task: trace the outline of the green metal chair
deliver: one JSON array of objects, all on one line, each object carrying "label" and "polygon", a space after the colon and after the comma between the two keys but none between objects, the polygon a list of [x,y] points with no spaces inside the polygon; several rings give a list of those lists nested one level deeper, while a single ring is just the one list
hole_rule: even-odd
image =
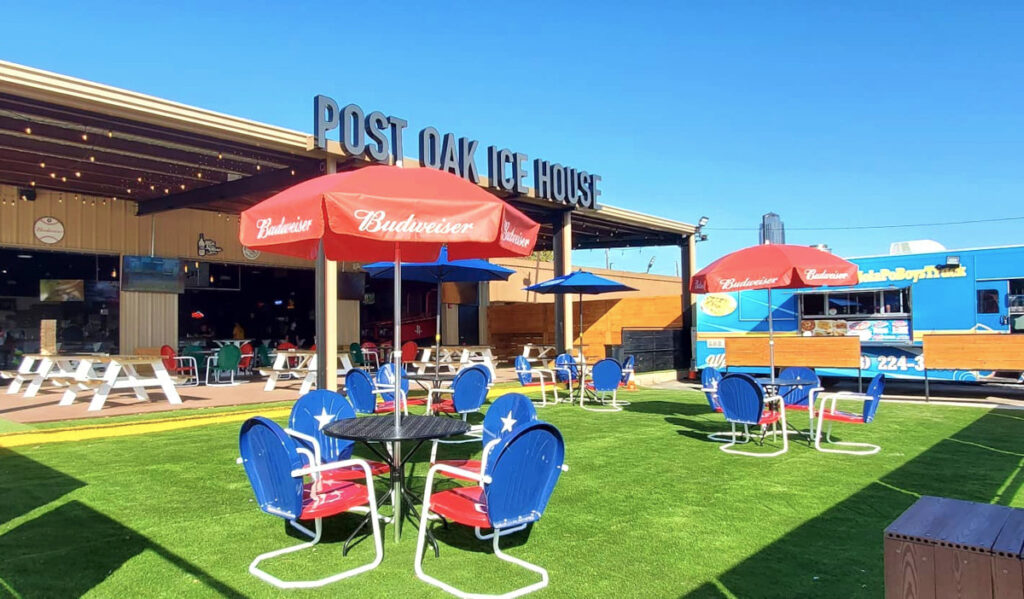
[{"label": "green metal chair", "polygon": [[[230,344],[226,344],[218,350],[216,354],[207,358],[207,366],[205,378],[206,385],[234,385],[238,384],[235,380],[235,373],[238,368],[241,357],[241,351],[238,346]],[[225,383],[221,381],[221,373],[229,372],[229,381]],[[213,370],[215,382],[211,383],[210,375]]]},{"label": "green metal chair", "polygon": [[273,361],[270,355],[268,347],[266,345],[260,344],[256,349],[256,355],[259,363],[258,367],[268,368],[271,366]]},{"label": "green metal chair", "polygon": [[349,349],[350,357],[353,365],[357,367],[363,367],[365,363],[361,347],[359,343],[354,342],[350,344]]}]

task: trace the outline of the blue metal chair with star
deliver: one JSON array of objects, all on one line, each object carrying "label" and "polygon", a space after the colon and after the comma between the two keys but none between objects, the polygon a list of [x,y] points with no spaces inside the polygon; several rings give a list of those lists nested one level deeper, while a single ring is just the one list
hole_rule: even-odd
[{"label": "blue metal chair with star", "polygon": [[818,394],[824,391],[819,378],[813,369],[805,367],[787,367],[780,372],[778,379],[795,382],[794,384],[780,385],[778,389],[778,394],[782,399],[786,406],[787,411],[794,412],[807,412],[809,419],[808,440],[815,439],[815,402]]},{"label": "blue metal chair with star", "polygon": [[[356,418],[356,412],[343,395],[329,390],[315,390],[299,398],[292,408],[286,433],[295,439],[299,452],[305,456],[310,466],[351,459],[355,442],[328,436],[322,430],[332,422]],[[362,469],[357,466],[346,468],[333,469],[318,476],[324,486],[330,486],[339,481],[350,481],[362,478]],[[389,472],[389,467],[383,462],[367,461],[374,475],[382,475]]]},{"label": "blue metal chair with star", "polygon": [[553,405],[559,403],[555,378],[555,373],[553,370],[544,368],[534,368],[525,356],[520,355],[515,358],[515,373],[518,381],[523,387],[540,386],[542,397],[540,407],[545,407],[548,405],[547,398],[547,383],[551,384],[554,395]]},{"label": "blue metal chair with star", "polygon": [[[491,441],[511,432],[515,426],[535,421],[537,417],[536,409],[532,401],[524,395],[516,393],[508,393],[500,397],[493,402],[484,417],[481,435],[482,446],[486,447]],[[475,459],[463,459],[437,460],[437,451],[440,444],[454,444],[479,441],[478,439],[454,440],[434,440],[432,444],[430,464],[442,463],[453,467],[478,473],[482,471],[482,461]],[[441,475],[449,476],[442,471]],[[450,476],[454,478],[462,478],[458,476]]]},{"label": "blue metal chair with star", "polygon": [[569,353],[563,353],[555,357],[554,367],[557,382],[566,383],[571,403],[575,400],[574,389],[574,383],[578,382],[580,374],[579,366],[575,358]]},{"label": "blue metal chair with star", "polygon": [[[623,375],[622,367],[619,362],[611,358],[605,358],[593,364],[588,374],[590,379],[584,387],[595,394],[593,399],[601,403],[602,407],[590,407],[585,404],[587,394],[580,394],[580,407],[588,411],[601,412],[615,412],[622,411],[623,407],[617,401],[617,394]],[[606,398],[607,394],[611,396],[610,404]]]},{"label": "blue metal chair with star", "polygon": [[[717,385],[717,398],[726,420],[731,426],[730,440],[725,444],[719,447],[723,452],[754,457],[772,457],[780,455],[788,451],[788,435],[786,431],[785,404],[776,398],[772,406],[767,405],[763,387],[750,375],[737,373],[725,375]],[[759,444],[763,446],[765,437],[770,426],[774,433],[781,422],[782,433],[782,448],[768,454],[734,449],[735,444],[751,439],[749,433],[740,438],[751,426],[760,427],[761,432]],[[740,433],[736,428],[737,424],[743,425],[744,433]]]},{"label": "blue metal chair with star", "polygon": [[[479,412],[486,400],[489,384],[489,376],[485,368],[475,366],[462,369],[457,374],[450,387],[437,387],[429,390],[426,406],[427,414],[438,413],[460,415],[463,421],[467,420],[470,413]],[[450,395],[448,399],[440,399],[445,395]]]},{"label": "blue metal chair with star", "polygon": [[[712,367],[705,367],[701,372],[702,387],[700,391],[704,392],[710,408],[713,412],[721,414],[723,411],[718,398],[718,385],[722,379],[722,374],[716,369]],[[706,435],[708,439],[716,442],[727,443],[735,442],[740,443],[745,443],[749,441],[749,425],[744,425],[744,432],[735,434],[730,432],[710,433]]]},{"label": "blue metal chair with star", "polygon": [[[381,366],[377,372],[376,379],[376,388],[385,403],[394,402],[395,394],[395,371],[394,364],[390,362]],[[408,405],[421,405],[426,402],[423,400],[408,400],[410,385],[407,372],[403,366],[400,370],[402,409],[405,414],[408,414]]]},{"label": "blue metal chair with star", "polygon": [[[815,434],[815,448],[819,451],[829,453],[840,453],[852,455],[873,455],[881,450],[880,446],[869,443],[835,441],[831,437],[833,423],[864,425],[871,423],[875,417],[884,388],[884,375],[880,373],[873,378],[864,393],[842,392],[831,394],[822,399]],[[836,410],[838,401],[852,401],[861,402],[862,408],[860,414]],[[829,421],[825,441],[830,445],[842,447],[851,447],[857,449],[838,449],[822,446],[822,428],[825,421]]]},{"label": "blue metal chair with star", "polygon": [[[500,538],[523,529],[541,518],[560,475],[564,469],[564,441],[558,429],[549,423],[540,421],[513,424],[511,431],[485,445],[482,472],[474,472],[440,463],[433,465],[428,472],[421,514],[414,568],[418,578],[461,598],[497,597],[508,598],[521,596],[546,587],[550,579],[544,568],[504,553],[500,547]],[[541,580],[532,584],[498,594],[473,593],[461,590],[426,573],[423,567],[423,558],[427,528],[430,521],[443,518],[447,522],[473,527],[478,538],[491,540],[495,556],[540,575]],[[442,473],[461,477],[478,482],[477,486],[456,488],[434,492],[434,478]]]},{"label": "blue metal chair with star", "polygon": [[[394,401],[377,401],[385,394],[378,387],[371,376],[364,369],[352,368],[345,376],[345,389],[347,397],[355,411],[362,414],[376,414],[394,412]],[[390,389],[390,397],[394,398],[393,385]]]},{"label": "blue metal chair with star", "polygon": [[[313,520],[315,532],[311,541],[258,555],[249,565],[249,573],[279,588],[313,588],[323,586],[376,568],[383,559],[383,546],[370,465],[361,459],[349,459],[318,465],[309,465],[293,439],[278,424],[262,417],[248,419],[242,426],[239,437],[239,448],[242,462],[260,509],[269,514],[292,522]],[[375,545],[375,559],[370,563],[316,580],[285,581],[260,569],[259,564],[267,559],[313,547],[320,541],[322,533],[322,519],[345,512],[368,513]],[[360,482],[348,481],[326,488],[320,482],[329,471],[358,467],[362,474]]]}]

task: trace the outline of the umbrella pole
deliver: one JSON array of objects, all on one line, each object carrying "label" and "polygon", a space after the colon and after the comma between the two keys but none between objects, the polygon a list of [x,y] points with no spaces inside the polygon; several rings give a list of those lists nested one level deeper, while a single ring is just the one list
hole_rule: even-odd
[{"label": "umbrella pole", "polygon": [[[394,389],[394,418],[396,433],[401,424],[401,416],[403,400],[401,389],[401,270],[401,258],[400,245],[395,243],[395,272],[393,284],[394,294],[394,305],[393,314],[394,318],[393,343]],[[392,490],[392,497],[394,510],[395,538],[396,542],[400,540],[403,517],[401,501],[401,485],[396,478]],[[404,469],[402,462],[400,442],[394,442],[392,450],[392,459],[399,469]]]},{"label": "umbrella pole", "polygon": [[316,357],[316,389],[326,389],[330,388],[326,379],[327,364],[326,360],[327,352],[327,341],[326,304],[327,300],[325,291],[326,261],[324,242],[321,238],[318,244],[317,254],[315,262],[315,331]]},{"label": "umbrella pole", "polygon": [[579,326],[580,346],[579,353],[580,357],[579,382],[579,395],[582,401],[584,390],[584,382],[586,367],[586,359],[584,355],[583,332],[584,334],[583,321],[583,295],[581,291],[579,295]]},{"label": "umbrella pole", "polygon": [[440,383],[439,377],[442,322],[441,312],[442,308],[441,294],[442,292],[442,283],[439,279],[437,286],[437,295],[436,300],[437,308],[435,338],[435,367],[434,388],[440,388]]},{"label": "umbrella pole", "polygon": [[773,332],[773,312],[771,294],[771,289],[769,286],[768,291],[768,313],[769,335],[769,350],[770,372],[770,380],[774,385],[775,379],[774,345]]}]

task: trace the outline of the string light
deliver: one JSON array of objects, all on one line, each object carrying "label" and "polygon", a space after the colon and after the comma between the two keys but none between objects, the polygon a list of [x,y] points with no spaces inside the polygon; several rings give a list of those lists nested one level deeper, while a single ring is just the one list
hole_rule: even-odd
[{"label": "string light", "polygon": [[220,153],[219,152],[217,156],[218,160],[219,160],[223,159],[223,155]]},{"label": "string light", "polygon": [[142,183],[143,181],[142,177],[141,176],[137,178],[137,182]]},{"label": "string light", "polygon": [[259,171],[261,170],[261,165],[259,164],[256,165],[256,170]]},{"label": "string light", "polygon": [[95,156],[90,155],[89,158],[90,162],[95,162]]},{"label": "string light", "polygon": [[54,179],[56,178],[56,173],[51,172],[50,175],[51,178]]},{"label": "string light", "polygon": [[201,179],[202,177],[202,172],[197,172],[197,178]]},{"label": "string light", "polygon": [[153,191],[155,190],[155,186],[154,185],[150,185],[149,188],[152,192]]},{"label": "string light", "polygon": [[95,200],[91,201],[91,206],[94,207],[95,207],[95,201],[93,201]]},{"label": "string light", "polygon": [[33,187],[36,186],[36,182],[35,181],[31,181],[29,185]]},{"label": "string light", "polygon": [[209,281],[211,284],[214,283],[214,277],[212,274],[209,278]]},{"label": "string light", "polygon": [[180,187],[183,190],[187,189],[186,188],[185,184],[181,184]]},{"label": "string light", "polygon": [[25,133],[29,135],[33,134],[32,133],[32,129],[30,127],[26,127],[25,129]]},{"label": "string light", "polygon": [[115,267],[111,272],[111,277],[116,279],[117,277],[117,271]]},{"label": "string light", "polygon": [[88,141],[88,135],[85,133],[83,133],[82,136],[81,135],[83,141]]},{"label": "string light", "polygon": [[131,188],[127,188],[127,190],[126,190],[128,194],[131,194],[132,193],[132,189]]},{"label": "string light", "polygon": [[76,178],[80,178],[81,176],[81,172],[76,170],[75,175]]},{"label": "string light", "polygon": [[40,162],[39,164],[40,168],[44,168],[46,167],[46,163],[44,162]]},{"label": "string light", "polygon": [[61,181],[66,183],[67,182],[67,178],[66,176],[62,176],[61,179]]},{"label": "string light", "polygon": [[166,188],[164,190],[165,195],[168,194],[169,194],[169,190],[170,189]]},{"label": "string light", "polygon": [[291,169],[290,173],[293,177],[295,174],[295,170],[293,169]]},{"label": "string light", "polygon": [[108,130],[107,134],[109,139],[113,137],[113,132]]}]

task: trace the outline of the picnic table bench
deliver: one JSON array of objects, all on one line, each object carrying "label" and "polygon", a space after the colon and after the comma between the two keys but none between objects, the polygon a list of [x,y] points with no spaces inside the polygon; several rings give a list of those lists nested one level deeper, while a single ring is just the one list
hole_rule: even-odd
[{"label": "picnic table bench", "polygon": [[[146,388],[160,388],[170,404],[182,404],[181,399],[175,387],[176,379],[168,372],[160,356],[115,355],[111,356],[84,355],[69,357],[77,361],[77,365],[71,373],[65,371],[50,377],[56,384],[67,387],[58,405],[71,406],[80,393],[93,391],[88,410],[95,411],[101,410],[111,391],[119,389],[132,389],[136,397],[141,400],[150,401]],[[102,365],[104,371],[99,375],[99,369]],[[146,369],[153,371],[151,375]],[[143,373],[139,372],[141,366]]]}]

